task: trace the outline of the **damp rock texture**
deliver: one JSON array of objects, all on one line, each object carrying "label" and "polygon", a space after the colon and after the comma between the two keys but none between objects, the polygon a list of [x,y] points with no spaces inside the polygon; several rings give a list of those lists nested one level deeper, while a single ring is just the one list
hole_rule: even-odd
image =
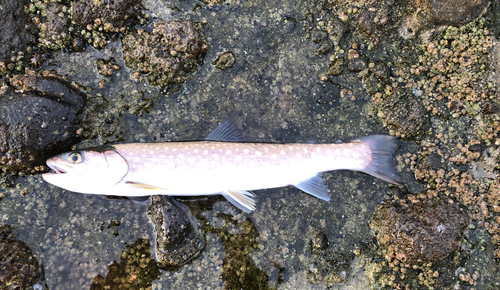
[{"label": "damp rock texture", "polygon": [[371,222],[371,226],[376,232],[376,237],[381,246],[387,251],[387,255],[395,257],[402,262],[420,263],[433,262],[437,262],[443,259],[451,253],[459,249],[465,229],[468,223],[468,217],[456,205],[447,203],[441,201],[428,200],[418,203],[386,202],[378,207]]},{"label": "damp rock texture", "polygon": [[23,242],[10,239],[11,230],[9,226],[0,226],[0,290],[15,289],[28,289],[38,280],[39,268],[39,263],[33,255],[31,249]]},{"label": "damp rock texture", "polygon": [[190,261],[198,255],[205,246],[205,240],[201,233],[199,224],[189,211],[187,207],[179,203],[175,203],[167,196],[157,195],[159,196],[152,196],[152,204],[148,210],[148,215],[155,229],[155,256],[159,267],[163,268],[172,267],[179,267]]},{"label": "damp rock texture", "polygon": [[436,24],[451,25],[458,25],[465,24],[473,20],[479,16],[485,9],[489,5],[490,1],[488,0],[430,0],[428,3],[430,11]]},{"label": "damp rock texture", "polygon": [[13,68],[16,64],[19,52],[23,53],[26,48],[29,37],[25,28],[26,18],[23,11],[24,5],[27,5],[28,1],[24,0],[20,1],[16,0],[6,0],[1,2],[0,17],[2,24],[0,27],[0,73],[5,74],[8,70]]},{"label": "damp rock texture", "polygon": [[72,3],[73,19],[77,24],[84,26],[91,25],[102,25],[107,28],[106,31],[111,31],[111,28],[118,28],[128,26],[133,26],[137,21],[137,13],[139,1],[133,0],[102,0],[98,1],[90,0],[77,0]]},{"label": "damp rock texture", "polygon": [[152,32],[147,32],[139,29],[137,33],[130,33],[122,38],[122,44],[125,62],[127,66],[140,73],[145,74],[150,85],[167,86],[173,84],[178,84],[185,81],[187,73],[194,72],[202,62],[207,50],[208,46],[203,35],[197,30],[191,21],[171,21],[166,23],[155,23]]},{"label": "damp rock texture", "polygon": [[21,90],[9,88],[0,94],[0,166],[4,169],[19,171],[29,171],[40,165],[44,165],[47,158],[57,153],[68,150],[77,140],[77,131],[80,125],[79,113],[83,110],[86,98],[71,86],[68,82],[52,77],[39,77],[23,76],[12,79],[12,84],[19,86]]},{"label": "damp rock texture", "polygon": [[337,283],[347,283],[351,269],[350,264],[350,260],[342,254],[338,254],[328,249],[330,243],[328,240],[326,235],[322,232],[317,232],[315,236],[310,240],[311,252],[314,256],[313,261],[310,265],[307,274],[308,281],[312,284],[322,281],[326,282],[328,289]]}]

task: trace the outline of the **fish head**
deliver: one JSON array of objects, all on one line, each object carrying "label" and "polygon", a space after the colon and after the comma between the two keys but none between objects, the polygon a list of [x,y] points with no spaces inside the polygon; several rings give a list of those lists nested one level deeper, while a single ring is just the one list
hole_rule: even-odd
[{"label": "fish head", "polygon": [[120,182],[128,172],[129,168],[127,161],[111,146],[107,146],[107,148],[98,148],[72,151],[63,153],[50,158],[45,162],[55,173],[46,173],[41,176],[47,182],[62,188],[75,192],[97,194],[106,194],[106,191]]}]

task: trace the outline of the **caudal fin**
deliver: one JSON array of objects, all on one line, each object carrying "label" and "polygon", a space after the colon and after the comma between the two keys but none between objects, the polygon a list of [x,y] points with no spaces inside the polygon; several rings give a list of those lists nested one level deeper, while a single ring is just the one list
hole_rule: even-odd
[{"label": "caudal fin", "polygon": [[371,151],[371,161],[365,169],[360,171],[376,177],[399,186],[402,186],[403,184],[393,165],[393,154],[397,148],[397,140],[395,137],[388,135],[372,135],[357,139],[370,147]]}]

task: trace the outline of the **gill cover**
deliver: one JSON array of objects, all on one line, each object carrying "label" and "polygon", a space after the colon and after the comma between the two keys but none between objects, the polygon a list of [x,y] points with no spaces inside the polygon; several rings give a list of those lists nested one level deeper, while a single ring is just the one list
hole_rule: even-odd
[{"label": "gill cover", "polygon": [[99,147],[82,150],[77,150],[60,154],[48,159],[46,164],[56,173],[47,173],[42,175],[43,179],[52,184],[74,192],[96,194],[106,194],[111,187],[122,181],[128,172],[129,166],[126,160],[113,146],[106,146],[104,147]]}]

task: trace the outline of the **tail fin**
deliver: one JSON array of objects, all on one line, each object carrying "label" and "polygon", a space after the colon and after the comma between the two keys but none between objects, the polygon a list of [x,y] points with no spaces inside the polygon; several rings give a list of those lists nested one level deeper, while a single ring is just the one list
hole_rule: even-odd
[{"label": "tail fin", "polygon": [[371,156],[372,160],[365,169],[360,171],[399,186],[402,186],[403,184],[393,165],[393,154],[397,148],[397,140],[395,137],[388,135],[372,135],[357,139],[370,147],[372,155]]}]

